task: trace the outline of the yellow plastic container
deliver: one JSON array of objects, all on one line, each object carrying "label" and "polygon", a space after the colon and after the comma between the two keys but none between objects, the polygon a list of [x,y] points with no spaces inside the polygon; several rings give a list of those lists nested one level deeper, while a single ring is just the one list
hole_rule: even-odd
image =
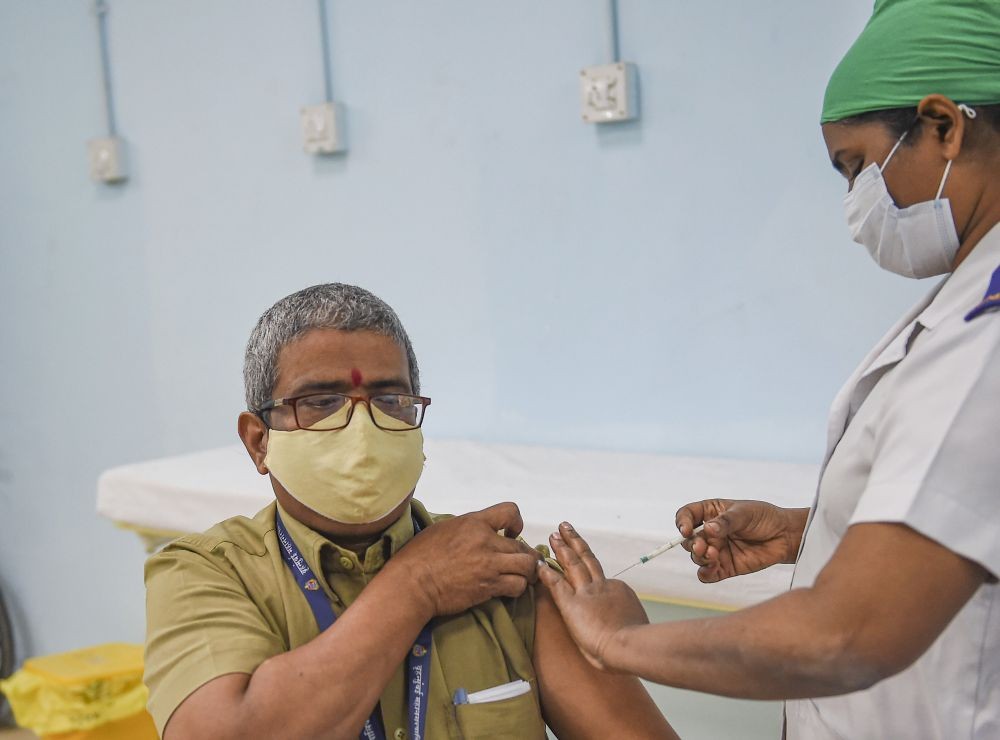
[{"label": "yellow plastic container", "polygon": [[158,736],[151,718],[145,710],[148,692],[142,681],[143,663],[141,646],[121,643],[110,643],[95,647],[27,660],[22,668],[9,679],[0,683],[0,689],[7,697],[18,724],[31,730],[47,740],[156,740]]}]

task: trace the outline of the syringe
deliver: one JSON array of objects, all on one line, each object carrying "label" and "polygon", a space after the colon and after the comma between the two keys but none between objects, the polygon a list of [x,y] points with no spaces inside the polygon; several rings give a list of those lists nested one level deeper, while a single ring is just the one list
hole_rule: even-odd
[{"label": "syringe", "polygon": [[[632,568],[645,563],[654,558],[679,545],[688,539],[688,537],[681,536],[671,540],[645,555],[641,556],[639,560],[610,577],[615,579]],[[692,536],[702,531],[704,527],[704,523],[693,529]]]}]

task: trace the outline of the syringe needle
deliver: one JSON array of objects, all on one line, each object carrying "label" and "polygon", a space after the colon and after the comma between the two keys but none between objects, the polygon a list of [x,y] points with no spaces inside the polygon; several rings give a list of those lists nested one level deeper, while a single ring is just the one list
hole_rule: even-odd
[{"label": "syringe needle", "polygon": [[[637,561],[631,564],[611,577],[616,578],[632,568],[645,563],[684,542],[689,538],[681,536],[667,542],[649,553],[643,556]],[[704,523],[693,529],[692,536],[702,531],[704,527]]]},{"label": "syringe needle", "polygon": [[624,573],[640,564],[643,561],[636,561],[622,570],[610,577],[613,579],[617,578]]}]

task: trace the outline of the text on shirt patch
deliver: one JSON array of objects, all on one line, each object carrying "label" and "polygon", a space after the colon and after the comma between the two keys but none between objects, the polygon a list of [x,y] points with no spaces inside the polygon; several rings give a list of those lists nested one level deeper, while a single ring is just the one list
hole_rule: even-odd
[{"label": "text on shirt patch", "polygon": [[290,557],[295,566],[301,574],[305,574],[309,570],[308,566],[296,551],[292,543],[288,541],[281,531],[276,532],[281,544]]}]

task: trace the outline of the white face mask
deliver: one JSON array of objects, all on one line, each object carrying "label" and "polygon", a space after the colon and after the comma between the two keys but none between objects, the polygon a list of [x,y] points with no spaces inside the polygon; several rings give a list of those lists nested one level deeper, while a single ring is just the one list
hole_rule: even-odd
[{"label": "white face mask", "polygon": [[952,163],[949,159],[934,200],[921,202],[907,208],[899,209],[888,191],[882,173],[905,137],[905,133],[897,142],[880,168],[877,163],[872,163],[859,174],[844,200],[846,218],[854,241],[864,245],[879,266],[894,273],[910,278],[925,278],[950,272],[959,247],[959,242],[949,200],[940,198]]},{"label": "white face mask", "polygon": [[[392,512],[415,488],[424,467],[423,438],[420,429],[405,431],[386,431],[375,426],[365,409],[357,407],[347,427],[332,431],[314,431],[299,429],[292,431],[269,431],[267,450],[264,462],[272,476],[300,503],[322,516],[341,523],[360,524],[375,522]],[[374,406],[370,411],[378,417],[384,413]],[[337,414],[347,414],[350,407],[348,403]],[[386,417],[387,425],[394,421]]]}]

